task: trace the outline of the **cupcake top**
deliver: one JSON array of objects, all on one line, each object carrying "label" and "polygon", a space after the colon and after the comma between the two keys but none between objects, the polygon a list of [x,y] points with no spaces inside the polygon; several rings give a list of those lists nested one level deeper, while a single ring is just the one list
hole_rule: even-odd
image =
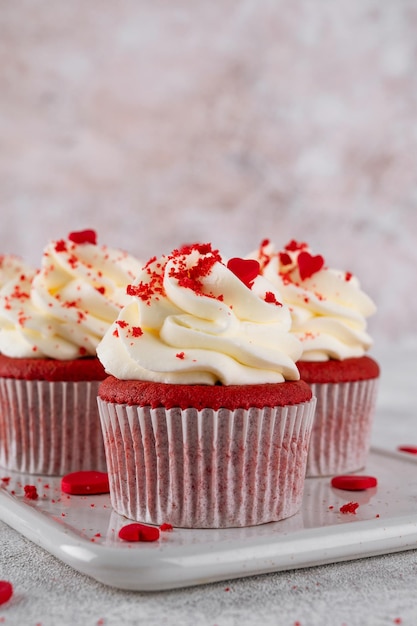
[{"label": "cupcake top", "polygon": [[303,348],[302,361],[325,361],[331,359],[343,359],[363,356],[373,343],[366,330],[367,318],[375,312],[376,308],[370,297],[361,290],[358,279],[350,272],[329,268],[320,254],[314,255],[307,244],[291,240],[281,251],[276,251],[268,239],[262,242],[258,251],[252,255],[260,263],[262,275],[274,284],[280,291],[285,302],[290,308],[292,320],[292,332],[301,340]]},{"label": "cupcake top", "polygon": [[9,281],[14,279],[18,277],[19,275],[24,274],[30,271],[30,267],[19,257],[15,255],[5,254],[0,256],[0,289]]},{"label": "cupcake top", "polygon": [[10,357],[27,358],[51,358],[64,360],[96,355],[96,346],[126,301],[126,288],[142,267],[142,263],[124,251],[97,245],[95,231],[88,230],[71,233],[68,238],[50,242],[43,251],[40,270],[21,274],[14,280],[8,282],[0,292],[0,352]]},{"label": "cupcake top", "polygon": [[291,315],[277,288],[259,274],[259,262],[251,260],[230,259],[227,263],[210,243],[186,246],[158,259],[151,259],[128,288],[130,303],[124,307],[99,344],[96,351],[107,372],[120,380],[138,380],[178,384],[210,384],[238,385],[282,382],[286,380],[299,380],[299,374],[295,363],[303,353],[300,341],[290,333]]}]

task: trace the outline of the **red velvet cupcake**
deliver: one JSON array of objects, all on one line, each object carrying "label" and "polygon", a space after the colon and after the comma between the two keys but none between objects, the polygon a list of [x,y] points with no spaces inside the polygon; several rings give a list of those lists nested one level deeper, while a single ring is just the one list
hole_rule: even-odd
[{"label": "red velvet cupcake", "polygon": [[292,320],[292,333],[299,338],[303,346],[303,354],[297,364],[302,379],[308,383],[317,399],[317,404],[310,445],[307,467],[307,477],[322,476],[357,471],[365,466],[369,450],[379,374],[379,365],[366,354],[373,342],[366,331],[366,319],[375,312],[375,306],[371,299],[361,290],[358,279],[349,272],[329,269],[321,255],[313,255],[307,245],[293,240],[279,252],[275,252],[269,241],[264,240],[256,256],[261,264],[263,275],[280,289],[286,304],[290,307]]},{"label": "red velvet cupcake", "polygon": [[209,243],[177,249],[169,256],[151,260],[129,290],[131,301],[121,312],[98,346],[97,353],[110,376],[100,384],[98,401],[107,458],[112,507],[120,514],[138,521],[156,524],[167,522],[179,527],[196,528],[242,527],[280,520],[295,514],[301,506],[308,449],[315,402],[308,384],[301,381],[295,363],[303,351],[300,343],[289,331],[291,322],[289,311],[280,301],[278,291],[259,275],[259,265],[235,259],[226,264]]},{"label": "red velvet cupcake", "polygon": [[96,355],[96,346],[123,306],[126,288],[142,264],[123,252],[96,245],[96,234],[90,230],[70,234],[69,239],[52,242],[45,248],[40,271],[23,273],[7,283],[0,292],[0,407],[0,467],[31,474],[59,475],[78,470],[106,470],[105,453],[96,400],[99,384],[105,377],[104,369]]}]

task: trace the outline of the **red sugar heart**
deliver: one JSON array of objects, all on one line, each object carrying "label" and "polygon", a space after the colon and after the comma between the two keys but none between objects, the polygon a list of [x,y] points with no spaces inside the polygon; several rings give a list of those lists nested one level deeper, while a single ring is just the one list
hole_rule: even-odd
[{"label": "red sugar heart", "polygon": [[125,541],[134,542],[141,542],[139,541],[152,542],[158,540],[160,535],[159,528],[146,525],[139,523],[132,523],[122,527],[119,531],[119,538]]},{"label": "red sugar heart", "polygon": [[94,495],[106,493],[109,493],[109,482],[107,473],[90,470],[91,471],[79,471],[67,474],[61,480],[61,488],[63,492],[73,495]]},{"label": "red sugar heart", "polygon": [[74,231],[69,234],[68,239],[72,241],[77,244],[83,244],[88,243],[96,245],[97,241],[97,236],[95,231],[91,229],[87,229],[82,231]]},{"label": "red sugar heart", "polygon": [[398,446],[398,449],[399,451],[417,455],[417,446],[407,445],[401,445],[403,446]]},{"label": "red sugar heart", "polygon": [[13,594],[13,587],[11,583],[7,581],[1,580],[0,583],[0,605],[5,603],[10,599]]},{"label": "red sugar heart", "polygon": [[357,491],[372,488],[377,486],[377,480],[374,476],[356,475],[341,475],[335,476],[331,479],[331,485],[332,487],[344,490]]},{"label": "red sugar heart", "polygon": [[236,257],[229,260],[227,264],[228,269],[238,277],[247,287],[251,288],[253,282],[258,275],[260,271],[260,266],[259,262],[253,259],[244,259]]},{"label": "red sugar heart", "polygon": [[309,252],[301,251],[298,257],[298,265],[301,279],[304,280],[311,277],[315,273],[321,270],[324,264],[324,258],[320,255],[312,256]]}]

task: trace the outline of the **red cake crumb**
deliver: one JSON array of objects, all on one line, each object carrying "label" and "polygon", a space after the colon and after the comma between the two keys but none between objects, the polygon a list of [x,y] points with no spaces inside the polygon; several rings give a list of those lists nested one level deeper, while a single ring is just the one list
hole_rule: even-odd
[{"label": "red cake crumb", "polygon": [[342,505],[339,509],[341,513],[346,514],[356,514],[356,511],[359,506],[359,503],[355,502],[349,502],[349,503]]},{"label": "red cake crumb", "polygon": [[68,381],[95,381],[102,380],[107,376],[103,366],[97,357],[89,357],[67,360],[63,360],[43,358],[16,358],[10,357],[0,354],[0,376],[6,378],[11,378],[25,380]]},{"label": "red cake crumb", "polygon": [[0,605],[4,604],[5,603],[12,597],[13,593],[13,588],[12,584],[8,581],[2,580],[0,580]]},{"label": "red cake crumb", "polygon": [[155,541],[159,539],[160,533],[159,528],[138,523],[131,523],[121,528],[118,534],[119,538],[125,541],[132,542],[151,542]]},{"label": "red cake crumb", "polygon": [[272,384],[234,385],[190,385],[158,383],[132,380],[119,380],[112,376],[108,376],[99,386],[99,395],[102,400],[112,403],[134,405],[171,408],[176,407],[183,409],[193,407],[200,410],[206,407],[214,409],[225,408],[232,410],[238,408],[286,406],[308,401],[313,397],[310,387],[304,381],[295,381]]},{"label": "red cake crumb", "polygon": [[368,356],[363,356],[339,360],[333,359],[318,362],[298,361],[296,364],[300,373],[300,377],[309,384],[318,383],[336,383],[371,379],[379,377],[380,369],[375,360]]},{"label": "red cake crumb", "polygon": [[38,493],[35,485],[25,485],[24,488],[24,493],[25,491],[24,497],[27,499],[33,500],[37,500],[38,498]]}]

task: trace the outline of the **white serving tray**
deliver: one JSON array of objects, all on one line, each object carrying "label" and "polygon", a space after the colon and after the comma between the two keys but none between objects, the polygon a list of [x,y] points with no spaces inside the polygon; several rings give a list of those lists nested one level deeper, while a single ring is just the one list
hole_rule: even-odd
[{"label": "white serving tray", "polygon": [[[9,481],[0,480],[0,519],[71,567],[109,586],[124,589],[147,591],[171,589],[248,576],[342,561],[417,548],[417,458],[410,454],[372,448],[367,466],[360,474],[369,474],[378,478],[378,486],[371,490],[351,492],[332,489],[329,478],[307,479],[302,508],[296,515],[286,520],[243,529],[201,530],[174,529],[169,532],[161,532],[160,540],[154,543],[125,543],[118,538],[119,528],[130,521],[112,511],[108,495],[92,496],[69,496],[60,492],[60,479],[11,473],[0,469],[0,479],[10,477]],[[29,484],[36,485],[40,498],[35,501],[25,499],[23,486]],[[339,508],[350,501],[360,503],[356,513],[341,514]]]}]

